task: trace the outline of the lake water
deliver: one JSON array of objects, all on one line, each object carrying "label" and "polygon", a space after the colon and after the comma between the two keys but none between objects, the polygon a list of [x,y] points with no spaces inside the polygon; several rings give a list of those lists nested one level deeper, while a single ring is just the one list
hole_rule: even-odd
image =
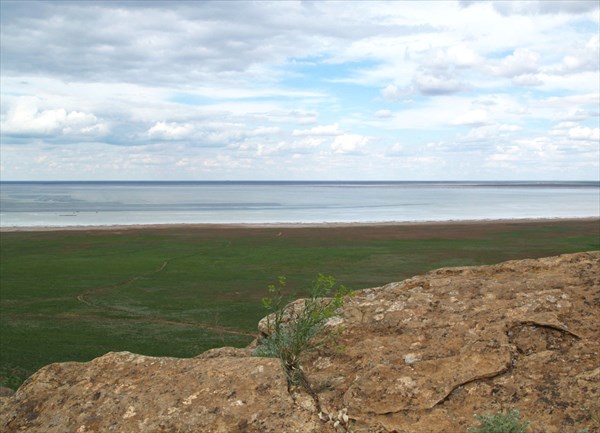
[{"label": "lake water", "polygon": [[600,183],[596,182],[1,182],[0,187],[0,223],[1,227],[199,223],[310,223],[431,221],[534,218],[600,217]]}]

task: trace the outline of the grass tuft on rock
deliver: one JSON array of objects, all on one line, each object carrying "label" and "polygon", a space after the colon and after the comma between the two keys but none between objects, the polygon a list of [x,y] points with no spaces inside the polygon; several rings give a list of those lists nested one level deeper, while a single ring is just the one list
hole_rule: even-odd
[{"label": "grass tuft on rock", "polygon": [[472,433],[525,433],[529,423],[526,421],[520,421],[520,413],[516,410],[505,413],[499,412],[493,415],[476,415],[476,419],[480,422],[480,426],[470,428],[468,431]]}]

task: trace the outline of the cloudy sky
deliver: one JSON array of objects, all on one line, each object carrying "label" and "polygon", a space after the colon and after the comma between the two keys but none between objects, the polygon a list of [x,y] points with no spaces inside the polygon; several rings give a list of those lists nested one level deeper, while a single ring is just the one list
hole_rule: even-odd
[{"label": "cloudy sky", "polygon": [[11,1],[1,0],[1,180],[275,180],[598,180],[599,176],[599,33],[600,13],[598,0],[534,1],[455,1],[337,2],[283,1],[275,2]]}]

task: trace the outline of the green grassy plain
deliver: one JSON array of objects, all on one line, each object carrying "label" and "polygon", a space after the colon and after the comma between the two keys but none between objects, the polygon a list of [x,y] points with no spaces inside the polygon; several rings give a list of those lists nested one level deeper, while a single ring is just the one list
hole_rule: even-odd
[{"label": "green grassy plain", "polygon": [[335,276],[338,281],[353,289],[372,287],[407,278],[439,267],[489,264],[511,259],[529,258],[600,249],[600,220],[564,220],[558,221],[351,226],[327,227],[202,227],[180,226],[157,228],[23,232],[1,232],[0,248],[0,383],[13,389],[37,369],[52,362],[86,361],[110,351],[127,351],[158,356],[192,357],[210,348],[228,345],[242,347],[253,339],[258,321],[263,315],[260,299],[265,295],[265,288],[280,275],[286,275],[293,296],[299,296],[319,272]]}]

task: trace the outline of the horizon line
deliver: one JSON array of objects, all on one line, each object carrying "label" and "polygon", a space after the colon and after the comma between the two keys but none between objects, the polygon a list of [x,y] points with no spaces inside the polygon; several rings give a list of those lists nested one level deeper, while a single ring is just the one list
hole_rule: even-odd
[{"label": "horizon line", "polygon": [[173,180],[152,180],[148,179],[138,180],[105,179],[87,180],[4,180],[0,179],[0,183],[573,183],[577,182],[594,183],[600,183],[600,179],[572,179],[566,180],[554,179],[532,180],[523,179],[513,180],[504,180],[500,179],[488,180],[468,180],[464,179],[460,180],[368,180],[352,179],[330,180],[299,180],[281,179],[271,180],[263,179],[259,180],[243,179],[235,180],[231,179],[219,180],[191,180],[187,179]]}]

